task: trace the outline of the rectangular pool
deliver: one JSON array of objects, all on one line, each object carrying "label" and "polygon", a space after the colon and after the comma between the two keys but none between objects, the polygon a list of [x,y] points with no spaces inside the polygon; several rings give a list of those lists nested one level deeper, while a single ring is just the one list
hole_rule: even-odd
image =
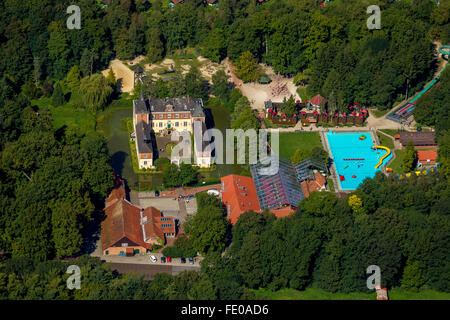
[{"label": "rectangular pool", "polygon": [[[375,167],[379,162],[381,157],[390,151],[379,148],[375,149],[370,132],[346,133],[338,133],[328,132],[326,135],[331,153],[337,172],[339,184],[342,190],[354,190],[361,184],[364,179],[374,177],[377,171],[381,171],[381,166],[383,166],[392,158],[392,153],[384,159],[382,165],[375,169]],[[362,141],[360,137],[365,137]]]}]

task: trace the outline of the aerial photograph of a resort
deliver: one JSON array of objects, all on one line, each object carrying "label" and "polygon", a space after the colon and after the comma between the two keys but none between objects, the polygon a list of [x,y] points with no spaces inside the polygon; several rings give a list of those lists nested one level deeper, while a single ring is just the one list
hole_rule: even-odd
[{"label": "aerial photograph of a resort", "polygon": [[100,303],[98,311],[147,309],[146,315],[161,315],[168,319],[235,318],[281,319],[315,300],[325,304],[333,300],[351,300],[351,308],[372,299],[371,310],[400,301],[450,301],[450,66],[450,0],[2,0],[0,6],[0,301],[6,309],[27,310],[17,300],[67,301],[88,300]]}]

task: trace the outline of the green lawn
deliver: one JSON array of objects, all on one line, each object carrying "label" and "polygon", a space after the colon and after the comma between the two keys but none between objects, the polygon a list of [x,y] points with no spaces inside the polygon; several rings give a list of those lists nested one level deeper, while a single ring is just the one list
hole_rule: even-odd
[{"label": "green lawn", "polygon": [[306,87],[298,87],[296,91],[297,91],[297,92],[301,98],[303,102],[306,100],[311,98],[311,96],[307,94],[307,90]]},{"label": "green lawn", "polygon": [[[264,289],[252,290],[255,294],[257,299],[268,300],[376,300],[376,293],[331,293],[321,289],[315,288],[307,288],[306,290],[300,291],[293,289],[284,289],[274,292]],[[395,288],[387,292],[390,300],[450,300],[450,293],[446,293],[429,290],[425,290],[417,292],[406,291],[406,290]]]},{"label": "green lawn", "polygon": [[292,289],[282,289],[274,292],[264,289],[253,290],[256,296],[256,299],[267,300],[376,300],[376,293],[347,293],[349,294],[341,293],[331,293],[321,289],[315,288],[308,288],[303,291]]},{"label": "green lawn", "polygon": [[392,136],[393,138],[395,134],[398,134],[398,130],[394,129],[382,129],[378,130],[381,131],[387,134]]},{"label": "green lawn", "polygon": [[333,181],[331,178],[327,178],[327,184],[331,192],[335,192],[335,189]]},{"label": "green lawn", "polygon": [[381,133],[377,133],[377,135],[381,145],[390,148],[392,151],[394,148],[394,141],[390,138]]},{"label": "green lawn", "polygon": [[375,110],[371,110],[375,117],[379,118],[385,115],[391,110],[388,109],[384,110],[380,110],[376,109]]},{"label": "green lawn", "polygon": [[389,165],[388,163],[388,167],[393,169],[393,172],[396,174],[403,173],[401,166],[403,160],[403,156],[405,152],[405,150],[394,150],[396,157]]},{"label": "green lawn", "polygon": [[91,112],[81,107],[82,105],[82,96],[79,94],[72,94],[69,102],[61,106],[55,107],[51,106],[51,97],[38,99],[31,101],[32,105],[41,108],[48,108],[52,114],[54,130],[57,130],[64,126],[76,126],[80,128],[81,133],[87,133],[95,130],[95,117]]},{"label": "green lawn", "polygon": [[280,132],[279,137],[279,142],[280,154],[281,156],[289,159],[295,152],[298,149],[311,150],[315,147],[323,147],[320,140],[320,136],[318,132]]}]

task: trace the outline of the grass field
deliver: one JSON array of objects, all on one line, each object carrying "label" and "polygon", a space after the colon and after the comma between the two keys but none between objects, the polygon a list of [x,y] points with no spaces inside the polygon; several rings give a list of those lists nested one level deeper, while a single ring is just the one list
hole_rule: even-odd
[{"label": "grass field", "polygon": [[55,107],[51,105],[51,97],[34,100],[31,101],[32,105],[41,108],[48,108],[52,114],[54,130],[57,130],[64,126],[77,126],[80,130],[81,133],[85,134],[95,130],[95,116],[90,111],[80,107],[82,104],[82,96],[79,94],[72,94],[70,100],[65,104],[61,106]]},{"label": "grass field", "polygon": [[394,150],[396,158],[387,166],[390,168],[392,168],[394,173],[396,174],[403,173],[401,166],[403,160],[403,156],[405,152],[405,150]]},{"label": "grass field", "polygon": [[389,109],[385,110],[381,110],[375,109],[376,110],[371,110],[376,118],[378,118],[382,117],[387,114],[390,110]]},{"label": "grass field", "polygon": [[[275,292],[263,289],[253,290],[257,299],[268,300],[376,300],[376,293],[333,293],[317,288],[307,288],[306,290],[300,291],[293,289],[283,289]],[[417,292],[406,291],[406,290],[395,288],[388,292],[389,299],[394,300],[450,300],[450,293],[446,293],[429,290],[425,290]]]},{"label": "grass field", "polygon": [[394,129],[380,129],[380,131],[381,131],[393,137],[394,137],[394,135],[398,133],[398,130]]},{"label": "grass field", "polygon": [[392,151],[394,148],[394,141],[390,138],[381,133],[377,133],[377,135],[381,145],[390,148]]},{"label": "grass field", "polygon": [[293,155],[297,149],[311,150],[315,147],[319,147],[323,148],[322,144],[320,140],[320,135],[316,132],[280,132],[279,136],[279,140],[280,156],[290,159],[289,158]]}]

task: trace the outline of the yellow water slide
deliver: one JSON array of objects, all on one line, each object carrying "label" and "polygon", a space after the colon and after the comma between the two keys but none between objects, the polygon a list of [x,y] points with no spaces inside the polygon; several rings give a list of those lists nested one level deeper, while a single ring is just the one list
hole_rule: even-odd
[{"label": "yellow water slide", "polygon": [[391,154],[391,150],[388,148],[384,146],[375,146],[372,148],[377,149],[383,149],[387,151],[387,153],[380,158],[379,162],[375,167],[376,170],[383,162],[383,160]]}]

